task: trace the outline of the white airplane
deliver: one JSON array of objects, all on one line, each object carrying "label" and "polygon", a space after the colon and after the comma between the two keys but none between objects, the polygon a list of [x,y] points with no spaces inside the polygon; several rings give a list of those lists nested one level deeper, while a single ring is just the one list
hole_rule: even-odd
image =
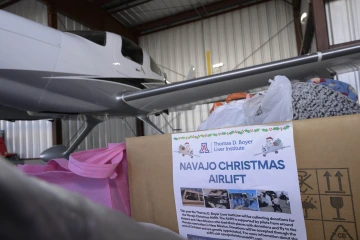
[{"label": "white airplane", "polygon": [[149,115],[163,112],[172,108],[183,109],[190,106],[208,102],[217,97],[240,91],[266,86],[269,79],[277,75],[284,75],[291,79],[303,80],[313,76],[332,77],[342,65],[350,66],[360,59],[360,45],[331,50],[269,63],[181,82],[169,84],[165,75],[151,57],[141,48],[127,39],[113,33],[97,31],[84,31],[62,32],[15,15],[0,10],[0,120],[28,120],[61,118],[71,116],[85,116],[87,125],[85,129],[70,146],[55,146],[44,151],[40,157],[44,160],[62,157],[68,158],[69,154],[73,152],[93,128],[100,122],[99,116],[109,115],[137,117],[161,132],[149,119]]}]

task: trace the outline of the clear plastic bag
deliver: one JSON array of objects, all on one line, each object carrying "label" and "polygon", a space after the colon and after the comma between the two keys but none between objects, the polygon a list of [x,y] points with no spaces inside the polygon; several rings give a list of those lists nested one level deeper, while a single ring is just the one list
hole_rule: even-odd
[{"label": "clear plastic bag", "polygon": [[199,126],[197,130],[199,131],[219,128],[235,126],[244,125],[245,123],[245,119],[243,113],[243,108],[242,106],[245,100],[240,100],[238,101],[234,101],[224,105],[217,107],[203,123]]},{"label": "clear plastic bag", "polygon": [[287,77],[283,76],[276,76],[274,80],[270,80],[271,84],[267,91],[265,95],[256,94],[253,98],[247,100],[243,105],[243,111],[246,125],[259,124],[263,124],[273,122],[277,122],[288,121],[292,120],[293,116],[292,101],[292,90],[291,83]]},{"label": "clear plastic bag", "polygon": [[284,76],[277,76],[272,80],[268,80],[272,83],[265,94],[257,94],[249,99],[230,102],[231,103],[217,107],[203,123],[198,127],[197,131],[212,129],[243,125],[266,124],[264,123],[276,122],[289,121],[293,119],[292,100],[292,91],[291,82]]}]

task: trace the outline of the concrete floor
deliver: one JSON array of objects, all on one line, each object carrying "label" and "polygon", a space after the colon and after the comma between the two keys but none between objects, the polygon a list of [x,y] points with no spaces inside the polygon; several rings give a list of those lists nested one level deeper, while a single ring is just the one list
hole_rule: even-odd
[{"label": "concrete floor", "polygon": [[47,163],[39,159],[33,159],[29,160],[23,159],[16,160],[4,159],[10,163],[15,164],[13,165],[24,164],[29,164],[44,165]]}]

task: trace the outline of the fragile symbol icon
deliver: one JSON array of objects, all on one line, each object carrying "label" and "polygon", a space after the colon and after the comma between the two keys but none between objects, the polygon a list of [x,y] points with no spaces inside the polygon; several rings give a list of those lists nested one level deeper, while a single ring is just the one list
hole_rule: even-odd
[{"label": "fragile symbol icon", "polygon": [[345,220],[345,219],[340,217],[340,209],[343,208],[344,204],[343,197],[330,197],[330,202],[332,207],[335,208],[337,213],[337,217],[332,219],[336,220]]},{"label": "fragile symbol icon", "polygon": [[348,230],[343,227],[342,225],[338,225],[334,232],[333,232],[331,237],[330,240],[336,240],[345,239],[354,240],[352,236],[349,234]]}]

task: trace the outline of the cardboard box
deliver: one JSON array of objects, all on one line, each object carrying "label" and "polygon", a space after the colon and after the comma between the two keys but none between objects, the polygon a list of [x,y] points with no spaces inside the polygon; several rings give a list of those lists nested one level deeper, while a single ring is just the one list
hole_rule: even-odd
[{"label": "cardboard box", "polygon": [[[334,240],[341,239],[346,240],[359,239],[359,234],[360,204],[360,176],[360,115],[347,116],[297,121],[293,121],[295,147],[298,169],[298,174],[302,197],[304,215],[306,220],[307,234],[309,240]],[[154,223],[178,232],[178,226],[174,199],[172,167],[171,134],[126,139],[129,165],[129,174],[132,215],[135,220]]]}]

